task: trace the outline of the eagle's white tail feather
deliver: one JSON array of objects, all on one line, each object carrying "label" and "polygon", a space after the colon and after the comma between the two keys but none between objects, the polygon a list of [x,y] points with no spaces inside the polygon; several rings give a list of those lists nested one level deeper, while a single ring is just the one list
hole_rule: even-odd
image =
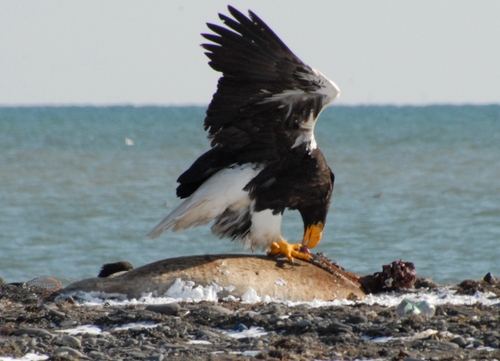
[{"label": "eagle's white tail feather", "polygon": [[242,189],[263,169],[253,164],[245,164],[240,166],[233,166],[219,171],[201,185],[191,196],[186,199],[152,230],[148,235],[150,238],[156,238],[164,231],[171,228],[175,231],[181,231],[194,226],[208,223],[224,212],[230,206],[237,204],[249,206],[250,202],[248,192]]}]

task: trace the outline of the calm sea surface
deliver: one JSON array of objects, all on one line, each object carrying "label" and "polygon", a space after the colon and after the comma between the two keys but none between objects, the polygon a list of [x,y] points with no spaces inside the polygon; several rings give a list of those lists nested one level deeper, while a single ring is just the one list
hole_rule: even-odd
[{"label": "calm sea surface", "polygon": [[[126,259],[138,266],[157,260],[181,255],[243,252],[241,245],[211,235],[209,226],[191,229],[181,234],[167,232],[155,241],[144,237],[179,201],[175,198],[176,178],[209,146],[202,125],[205,109],[201,107],[35,107],[31,108],[0,108],[0,276],[8,282],[27,280],[40,275],[48,275],[69,281],[96,276],[101,264]],[[324,111],[316,128],[316,138],[336,176],[333,199],[322,242],[314,251],[321,251],[349,270],[362,274],[378,272],[383,264],[400,259],[414,262],[419,275],[432,277],[437,282],[448,284],[468,278],[479,278],[490,272],[500,277],[500,106],[356,107],[333,106]],[[284,236],[294,242],[300,241],[303,231],[298,212],[285,212],[283,231]]]}]

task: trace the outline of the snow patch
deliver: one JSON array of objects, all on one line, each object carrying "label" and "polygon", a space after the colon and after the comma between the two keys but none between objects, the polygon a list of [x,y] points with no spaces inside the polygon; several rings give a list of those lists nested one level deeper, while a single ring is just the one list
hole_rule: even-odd
[{"label": "snow patch", "polygon": [[253,326],[248,329],[238,330],[229,330],[217,329],[217,332],[218,331],[236,339],[258,337],[267,335],[268,332],[264,330],[264,329],[260,327]]},{"label": "snow patch", "polygon": [[82,334],[83,333],[94,334],[98,334],[102,333],[102,329],[97,326],[93,325],[82,325],[77,327],[69,329],[59,330],[55,330],[55,332],[66,333],[70,335]]},{"label": "snow patch", "polygon": [[44,355],[32,353],[28,353],[23,356],[24,357],[19,358],[15,358],[3,356],[0,356],[0,361],[9,361],[13,360],[32,361],[46,360],[50,358],[49,357],[48,355]]},{"label": "snow patch", "polygon": [[205,340],[190,340],[186,343],[189,344],[194,344],[211,345],[212,343],[212,342]]},{"label": "snow patch", "polygon": [[[250,286],[241,297],[242,303],[274,302],[281,303],[291,307],[299,305],[305,305],[310,307],[341,306],[360,304],[377,305],[389,307],[397,307],[404,299],[416,303],[425,302],[431,307],[444,304],[461,305],[467,305],[482,304],[486,306],[500,304],[500,299],[496,294],[478,292],[473,295],[460,295],[450,287],[444,287],[433,291],[423,290],[411,291],[399,294],[395,292],[376,294],[368,294],[364,300],[351,301],[345,299],[341,300],[327,301],[316,299],[310,302],[297,302],[278,300],[266,295],[260,295]],[[179,278],[172,285],[163,296],[155,293],[145,293],[138,299],[127,300],[124,294],[108,294],[101,292],[92,292],[88,293],[78,292],[72,294],[82,304],[86,306],[113,305],[131,305],[160,304],[184,301],[191,302],[209,301],[218,302],[219,298],[218,293],[224,291],[231,293],[237,289],[233,286],[222,287],[215,283],[204,287],[191,281],[184,281]],[[240,299],[231,294],[224,298],[226,300],[239,301]],[[280,287],[282,281],[279,277],[274,283]]]},{"label": "snow patch", "polygon": [[179,278],[177,278],[173,285],[166,291],[165,295],[176,299],[180,299],[192,302],[192,301],[197,302],[205,300],[206,301],[210,301],[217,302],[218,298],[217,293],[223,290],[223,288],[215,283],[206,287],[200,285],[196,286],[195,282],[191,281],[183,281]]},{"label": "snow patch", "polygon": [[264,297],[260,297],[255,290],[251,287],[250,286],[244,294],[243,294],[241,298],[242,302],[247,303],[269,302],[272,302],[272,299],[267,295],[262,296]]}]

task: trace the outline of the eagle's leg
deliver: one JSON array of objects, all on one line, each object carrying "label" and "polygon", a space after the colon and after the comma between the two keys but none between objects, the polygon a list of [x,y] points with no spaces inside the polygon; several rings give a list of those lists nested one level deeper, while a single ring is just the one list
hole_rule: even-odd
[{"label": "eagle's leg", "polygon": [[310,254],[300,252],[302,245],[300,244],[290,244],[282,238],[280,241],[274,242],[272,243],[268,252],[268,255],[278,255],[280,254],[286,256],[289,261],[292,262],[294,258],[301,259],[307,261],[309,261],[311,258]]}]

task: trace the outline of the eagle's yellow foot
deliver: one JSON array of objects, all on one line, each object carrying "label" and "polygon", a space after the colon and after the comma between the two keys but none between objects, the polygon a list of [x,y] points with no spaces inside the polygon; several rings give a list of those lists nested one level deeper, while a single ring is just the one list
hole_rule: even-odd
[{"label": "eagle's yellow foot", "polygon": [[280,254],[286,256],[289,261],[292,262],[294,258],[301,259],[301,260],[310,261],[311,255],[306,253],[300,252],[302,245],[300,244],[295,244],[293,245],[282,239],[280,241],[272,243],[268,252],[268,255],[278,255]]}]

